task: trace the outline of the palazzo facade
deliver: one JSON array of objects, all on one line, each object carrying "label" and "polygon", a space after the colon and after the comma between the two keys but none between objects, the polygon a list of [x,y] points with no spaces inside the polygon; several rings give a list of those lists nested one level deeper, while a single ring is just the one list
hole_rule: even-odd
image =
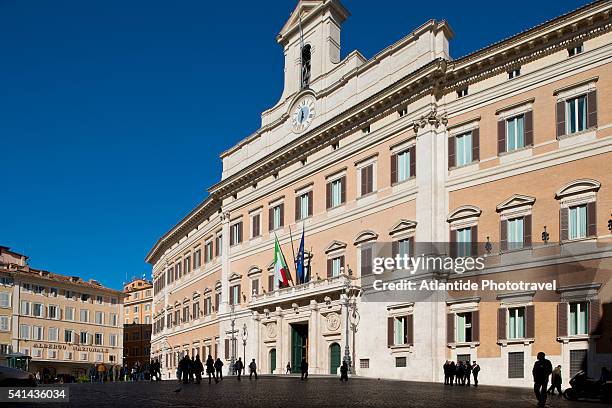
[{"label": "palazzo facade", "polygon": [[[312,374],[336,374],[346,352],[356,375],[423,381],[442,381],[444,360],[477,360],[482,368],[481,384],[530,385],[530,370],[538,351],[545,351],[554,364],[562,364],[565,378],[581,367],[596,375],[603,365],[612,366],[611,312],[612,240],[610,220],[612,205],[612,46],[611,1],[594,2],[460,58],[452,58],[448,46],[454,36],[448,22],[430,20],[367,60],[358,50],[340,57],[340,31],[349,11],[337,0],[300,1],[276,38],[285,56],[283,92],[277,104],[261,114],[261,128],[221,154],[223,169],[220,181],[209,188],[209,196],[155,243],[145,260],[153,267],[153,326],[151,356],[160,359],[164,378],[173,378],[182,353],[219,356],[227,369],[234,358],[256,359],[261,373],[284,374],[288,363],[295,373],[304,357]],[[388,301],[367,301],[363,277],[372,273],[373,246],[388,242],[395,252],[418,254],[420,243],[463,242],[475,254],[487,255],[484,270],[443,279],[556,280],[555,291],[499,291],[489,296],[458,291],[439,301],[413,301],[389,295]],[[296,283],[293,256],[304,229],[308,281],[278,289],[274,282],[274,241],[277,236]]]}]

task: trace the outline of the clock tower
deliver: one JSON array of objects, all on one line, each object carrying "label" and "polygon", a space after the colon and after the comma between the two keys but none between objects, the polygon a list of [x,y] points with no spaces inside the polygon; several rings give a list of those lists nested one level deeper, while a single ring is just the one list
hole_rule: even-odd
[{"label": "clock tower", "polygon": [[341,24],[350,14],[338,0],[300,0],[283,27],[277,37],[277,41],[283,48],[285,57],[284,78],[284,89],[281,100],[285,100],[301,90],[310,88],[314,90],[323,88],[323,76],[333,69],[340,61],[340,34]]}]

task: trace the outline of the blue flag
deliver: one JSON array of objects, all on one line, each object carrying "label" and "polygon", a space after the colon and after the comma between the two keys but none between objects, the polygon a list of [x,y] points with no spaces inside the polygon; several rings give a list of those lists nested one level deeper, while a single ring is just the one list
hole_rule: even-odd
[{"label": "blue flag", "polygon": [[305,275],[304,254],[304,230],[303,230],[300,244],[297,257],[296,263],[297,276],[298,284],[305,283],[307,279]]}]

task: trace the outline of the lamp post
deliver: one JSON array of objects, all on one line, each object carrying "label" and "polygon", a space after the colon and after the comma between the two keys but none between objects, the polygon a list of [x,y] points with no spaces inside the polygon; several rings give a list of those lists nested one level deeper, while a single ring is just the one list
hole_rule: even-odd
[{"label": "lamp post", "polygon": [[247,326],[245,322],[242,329],[242,331],[243,349],[243,363],[246,364],[246,346],[248,335]]},{"label": "lamp post", "polygon": [[235,373],[236,347],[235,346],[235,331],[234,333],[235,325],[235,314],[234,316],[235,305],[231,303],[230,307],[231,325],[231,353],[230,368],[230,372],[233,376]]},{"label": "lamp post", "polygon": [[346,362],[350,372],[352,375],[352,370],[350,350],[349,341],[349,328],[350,324],[349,319],[349,301],[350,285],[350,281],[347,279],[344,284],[344,289],[346,298],[345,299],[346,316],[345,335],[345,349],[344,353],[343,362]]}]

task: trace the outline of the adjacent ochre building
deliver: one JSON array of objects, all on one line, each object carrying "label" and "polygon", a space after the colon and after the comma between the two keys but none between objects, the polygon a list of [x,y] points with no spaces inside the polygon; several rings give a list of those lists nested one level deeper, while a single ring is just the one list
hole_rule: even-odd
[{"label": "adjacent ochre building", "polygon": [[125,296],[124,301],[124,345],[123,362],[130,368],[137,362],[141,365],[150,361],[150,344],[152,325],[152,310],[153,288],[152,283],[145,279],[133,279],[132,281],[124,285],[124,292]]},{"label": "adjacent ochre building", "polygon": [[[179,356],[185,352],[218,355],[228,363],[235,357],[257,358],[261,372],[280,374],[289,362],[295,371],[306,357],[311,373],[335,373],[346,352],[357,375],[441,382],[444,360],[479,360],[482,384],[530,385],[530,369],[538,351],[545,351],[554,364],[562,364],[564,377],[583,367],[596,376],[603,365],[612,365],[611,315],[612,237],[608,226],[612,205],[612,40],[611,1],[597,1],[458,59],[451,58],[449,48],[453,33],[447,21],[428,21],[368,60],[356,50],[340,57],[340,31],[349,11],[337,0],[301,1],[276,38],[284,53],[284,90],[277,104],[261,114],[261,128],[221,154],[223,169],[221,180],[209,189],[210,195],[158,241],[145,258],[153,267],[153,316],[152,355],[161,359],[164,378],[173,378]],[[492,293],[452,292],[449,298],[423,302],[390,298],[385,302],[368,302],[363,296],[369,289],[362,278],[372,271],[373,247],[386,241],[396,253],[419,255],[419,242],[463,242],[471,253],[485,256],[485,270],[458,275],[430,274],[449,283],[458,279],[537,280],[557,282],[554,291],[499,291]],[[278,238],[294,275],[292,252],[304,227],[308,282],[278,289],[273,277],[274,236]]]},{"label": "adjacent ochre building", "polygon": [[[85,281],[76,276],[66,276],[32,268],[27,263],[27,257],[12,251],[5,247],[0,247],[0,292],[1,330],[5,327],[4,321],[8,319],[10,340],[5,343],[6,331],[0,330],[3,349],[8,348],[10,352],[19,353],[31,356],[30,372],[39,372],[51,377],[62,374],[71,375],[75,377],[86,374],[87,370],[95,364],[103,363],[108,367],[121,363],[123,350],[122,321],[123,293],[104,287],[95,280]],[[10,310],[4,307],[8,299]]]}]

